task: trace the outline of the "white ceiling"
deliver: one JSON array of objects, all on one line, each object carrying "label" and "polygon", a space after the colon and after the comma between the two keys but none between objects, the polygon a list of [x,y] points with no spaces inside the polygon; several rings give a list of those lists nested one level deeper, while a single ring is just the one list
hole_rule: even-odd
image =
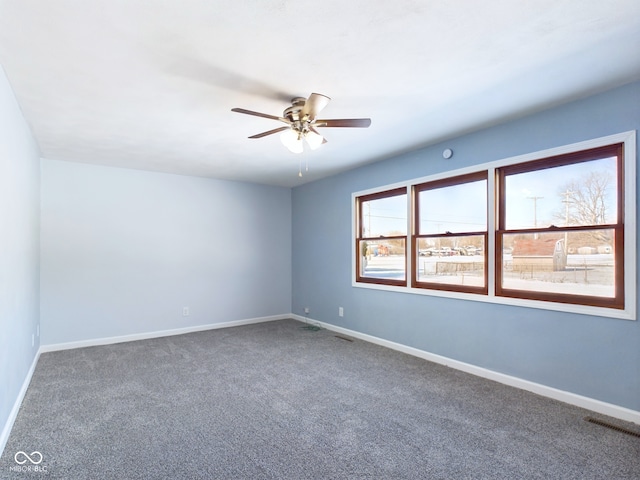
[{"label": "white ceiling", "polygon": [[[293,186],[632,81],[640,78],[640,0],[393,0],[259,0],[0,0],[0,60],[45,158],[287,186]],[[327,128],[322,130],[328,141],[321,149],[299,155],[288,152],[276,135],[254,140],[246,137],[283,125],[272,120],[230,112],[234,106],[280,116],[292,96],[307,96],[314,91],[332,97],[321,118],[372,118],[370,129]],[[310,166],[302,178],[297,177],[300,158]]]}]

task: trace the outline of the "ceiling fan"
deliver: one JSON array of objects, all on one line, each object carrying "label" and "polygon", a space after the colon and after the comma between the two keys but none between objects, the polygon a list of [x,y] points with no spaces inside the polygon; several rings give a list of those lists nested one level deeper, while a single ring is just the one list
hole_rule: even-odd
[{"label": "ceiling fan", "polygon": [[284,123],[287,125],[248,137],[254,139],[281,132],[281,141],[292,153],[301,153],[303,149],[303,138],[312,150],[319,148],[322,144],[327,142],[317,129],[321,127],[345,127],[368,128],[372,122],[370,118],[354,119],[317,119],[317,114],[328,104],[331,99],[323,94],[313,93],[308,98],[296,97],[291,100],[292,105],[284,110],[281,117],[248,110],[241,108],[232,108],[233,112],[241,113],[276,120]]}]

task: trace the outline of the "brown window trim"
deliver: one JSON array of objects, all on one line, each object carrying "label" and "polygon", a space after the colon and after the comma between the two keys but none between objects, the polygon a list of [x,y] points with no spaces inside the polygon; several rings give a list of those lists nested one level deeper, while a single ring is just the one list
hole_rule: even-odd
[{"label": "brown window trim", "polygon": [[[495,238],[495,296],[513,298],[619,309],[625,309],[624,258],[624,143],[619,143],[508,166],[497,169],[497,226]],[[503,240],[505,234],[558,232],[559,233],[601,229],[614,230],[615,274],[615,294],[614,298],[558,293],[540,292],[503,288],[503,266],[502,262]],[[536,171],[595,160],[609,157],[617,157],[617,224],[602,224],[524,229],[506,229],[506,200],[505,187],[506,177],[510,175]]]},{"label": "brown window trim", "polygon": [[[484,232],[469,232],[440,235],[435,234],[425,235],[416,235],[412,236],[412,250],[415,261],[415,266],[412,271],[411,287],[416,288],[434,290],[448,291],[470,293],[488,295],[488,234],[485,230]],[[460,237],[467,236],[484,236],[484,253],[483,251],[484,267],[483,280],[484,286],[480,287],[475,286],[455,285],[423,281],[418,280],[418,271],[419,267],[418,263],[419,257],[417,246],[419,238],[446,238],[452,236]]]},{"label": "brown window trim", "polygon": [[459,185],[476,181],[487,180],[488,176],[488,170],[481,170],[481,171],[435,180],[429,182],[418,184],[413,187],[415,194],[424,191],[451,186]]},{"label": "brown window trim", "polygon": [[[356,263],[356,282],[360,283],[364,283],[406,287],[407,285],[407,273],[408,249],[408,235],[398,236],[389,236],[367,237],[363,236],[364,231],[362,206],[365,202],[379,199],[388,198],[401,195],[407,195],[407,199],[409,198],[408,189],[405,187],[398,188],[361,196],[356,198],[356,210],[357,214],[356,223],[356,237],[355,241]],[[361,276],[361,265],[362,257],[360,254],[360,242],[365,241],[370,242],[379,241],[382,239],[388,240],[401,239],[405,241],[404,269],[405,273],[405,279],[399,280]]]},{"label": "brown window trim", "polygon": [[[357,270],[357,282],[397,286],[407,286],[407,280],[406,276],[407,268],[407,238],[404,236],[384,236],[380,237],[372,237],[360,238],[356,240],[357,264],[356,266]],[[360,267],[361,255],[359,255],[359,244],[361,241],[374,242],[382,240],[405,240],[405,255],[404,264],[405,278],[401,280],[388,279],[376,277],[365,277],[360,275],[361,269]]]},{"label": "brown window trim", "polygon": [[[488,295],[488,231],[470,232],[443,232],[436,234],[420,234],[419,230],[420,208],[419,196],[420,192],[464,184],[479,181],[488,181],[488,170],[482,170],[477,172],[436,180],[416,185],[412,188],[414,206],[413,225],[417,233],[412,235],[411,240],[412,261],[414,266],[411,276],[411,287],[416,288],[434,290],[470,293]],[[484,272],[483,279],[484,287],[443,284],[443,283],[419,281],[418,276],[419,267],[418,240],[424,238],[462,237],[463,236],[484,236]],[[487,191],[487,201],[489,193]]]},{"label": "brown window trim", "polygon": [[[636,204],[636,185],[634,175],[628,179],[629,171],[633,172],[636,161],[636,131],[629,131],[549,149],[545,152],[536,152],[477,165],[477,169],[471,167],[462,174],[445,177],[446,173],[430,176],[431,181],[409,180],[400,187],[390,187],[386,190],[354,195],[355,239],[356,257],[354,261],[357,270],[353,273],[354,285],[395,286],[417,294],[444,296],[457,291],[449,286],[416,281],[415,277],[419,263],[418,241],[425,236],[416,231],[416,197],[419,192],[431,188],[444,187],[459,183],[459,177],[480,175],[488,180],[488,206],[494,210],[489,212],[485,244],[485,262],[487,294],[479,296],[477,291],[468,292],[470,300],[488,298],[490,302],[511,305],[520,305],[581,314],[591,314],[606,317],[636,320],[636,291],[634,293],[636,264],[625,265],[636,244],[635,236],[625,231],[625,221],[634,222],[633,218],[626,218],[628,206]],[[527,230],[504,229],[505,217],[504,176],[538,170],[549,169],[608,157],[617,157],[618,166],[617,191],[617,223],[606,225],[586,225],[582,226],[564,225],[553,227],[556,232],[569,232],[582,228],[589,230],[601,228],[612,230],[614,241],[608,242],[615,252],[615,297],[588,297],[589,301],[585,301],[586,295],[540,292],[502,288],[503,249],[502,244],[510,234],[527,233]],[[358,254],[359,240],[377,241],[381,238],[363,238],[360,220],[363,209],[357,202],[392,196],[392,192],[406,194],[412,210],[405,245],[405,281],[397,281],[359,276],[361,261]],[[546,225],[530,232],[549,233]],[[455,232],[454,235],[473,234],[479,232]],[[630,151],[633,157],[625,158]],[[630,228],[635,229],[633,222]]]}]

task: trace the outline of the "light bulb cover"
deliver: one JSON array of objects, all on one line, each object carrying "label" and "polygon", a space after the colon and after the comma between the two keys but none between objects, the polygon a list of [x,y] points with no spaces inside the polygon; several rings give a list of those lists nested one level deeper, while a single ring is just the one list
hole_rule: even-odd
[{"label": "light bulb cover", "polygon": [[291,129],[290,129],[283,131],[280,136],[281,142],[287,147],[292,144],[298,140],[298,133]]},{"label": "light bulb cover", "polygon": [[308,144],[312,150],[315,150],[321,146],[324,140],[324,139],[321,135],[316,133],[312,131],[310,131],[306,133],[305,138]]},{"label": "light bulb cover", "polygon": [[300,139],[301,140],[297,140],[291,144],[287,147],[292,153],[302,153],[304,148],[302,140]]},{"label": "light bulb cover", "polygon": [[302,140],[297,132],[292,129],[288,130],[285,130],[280,136],[281,141],[291,152],[296,153],[302,153],[303,149],[303,144]]}]

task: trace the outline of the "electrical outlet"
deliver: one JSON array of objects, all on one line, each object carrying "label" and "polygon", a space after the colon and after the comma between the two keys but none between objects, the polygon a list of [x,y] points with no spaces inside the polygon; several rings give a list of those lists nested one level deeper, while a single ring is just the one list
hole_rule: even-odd
[{"label": "electrical outlet", "polygon": [[189,307],[183,307],[182,312],[183,316],[189,316]]},{"label": "electrical outlet", "polygon": [[304,309],[304,313],[307,314],[311,313],[310,312],[310,308],[309,307],[305,307]]},{"label": "electrical outlet", "polygon": [[343,317],[344,315],[344,311],[343,307],[339,307],[339,311],[338,313],[340,317]]}]

